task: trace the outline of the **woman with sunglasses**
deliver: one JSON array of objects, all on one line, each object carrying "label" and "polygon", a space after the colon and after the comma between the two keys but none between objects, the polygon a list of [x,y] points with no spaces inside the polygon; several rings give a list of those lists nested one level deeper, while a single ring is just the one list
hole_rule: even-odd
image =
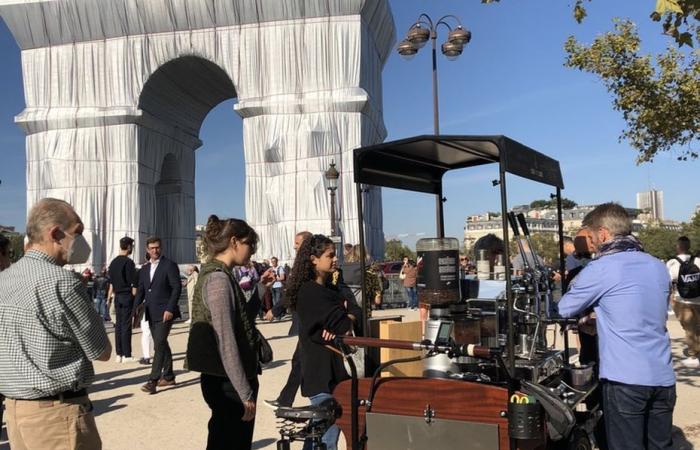
[{"label": "woman with sunglasses", "polygon": [[208,426],[207,450],[236,448],[241,449],[250,449],[252,444],[260,368],[258,359],[259,337],[255,325],[255,311],[249,311],[245,297],[232,272],[233,267],[247,265],[256,250],[258,235],[245,221],[234,219],[221,220],[213,214],[207,224],[204,239],[210,260],[201,267],[192,302],[192,320],[187,349],[186,367],[190,370],[201,372],[201,389],[205,401],[212,411]]}]

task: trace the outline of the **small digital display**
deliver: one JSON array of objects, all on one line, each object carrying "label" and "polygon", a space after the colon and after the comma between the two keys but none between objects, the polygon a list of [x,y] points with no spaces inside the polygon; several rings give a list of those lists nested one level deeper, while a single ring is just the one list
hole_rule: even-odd
[{"label": "small digital display", "polygon": [[448,344],[452,332],[453,322],[449,321],[442,321],[439,326],[437,335],[435,343],[437,345],[444,345]]}]

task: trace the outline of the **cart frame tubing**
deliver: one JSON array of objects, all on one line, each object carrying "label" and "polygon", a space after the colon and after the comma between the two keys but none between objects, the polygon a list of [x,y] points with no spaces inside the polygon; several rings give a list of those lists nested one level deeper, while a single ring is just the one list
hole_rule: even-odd
[{"label": "cart frame tubing", "polygon": [[[507,319],[507,337],[508,369],[513,375],[515,372],[514,344],[513,327],[513,302],[512,283],[510,265],[509,236],[508,221],[507,215],[508,211],[506,184],[506,173],[499,159],[499,182],[501,201],[501,211],[504,246],[504,257],[507,269],[505,272],[506,278]],[[508,394],[509,398],[515,391],[516,387],[511,380],[508,384]],[[516,450],[517,444],[513,438],[510,438],[510,450]]]},{"label": "cart frame tubing", "polygon": [[566,264],[564,252],[564,237],[563,224],[562,201],[561,190],[558,186],[556,190],[557,210],[558,226],[559,242],[560,264],[559,270],[561,278],[562,294],[566,291],[567,288],[565,276],[566,270]]},{"label": "cart frame tubing", "polygon": [[[358,210],[359,225],[358,229],[359,233],[361,279],[361,287],[360,291],[361,305],[363,317],[361,319],[363,326],[362,328],[367,336],[369,333],[368,308],[365,296],[364,286],[366,285],[367,270],[366,263],[365,232],[365,226],[363,210],[363,198],[362,200],[363,189],[361,183],[356,183],[356,190]],[[365,367],[367,364],[367,355],[365,352]]]}]

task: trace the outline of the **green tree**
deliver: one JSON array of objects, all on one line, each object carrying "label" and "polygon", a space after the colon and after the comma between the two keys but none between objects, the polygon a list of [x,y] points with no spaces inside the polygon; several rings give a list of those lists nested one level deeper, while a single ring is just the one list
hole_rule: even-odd
[{"label": "green tree", "polygon": [[407,246],[403,244],[401,240],[396,239],[392,239],[385,242],[385,259],[389,261],[398,261],[406,256],[414,260],[416,259],[416,253]]},{"label": "green tree", "polygon": [[695,254],[700,252],[700,213],[696,213],[689,223],[683,223],[682,234],[689,238],[691,243],[691,250]]},{"label": "green tree", "polygon": [[[684,53],[670,45],[664,53],[652,57],[641,52],[641,42],[635,26],[629,19],[615,20],[614,30],[598,37],[589,45],[580,44],[574,37],[570,37],[564,46],[568,55],[565,66],[596,75],[612,95],[613,108],[621,112],[627,125],[620,135],[620,140],[626,140],[638,151],[637,163],[651,162],[659,152],[675,151],[679,160],[695,159],[699,156],[694,147],[700,140],[700,53],[695,50]],[[689,49],[700,42],[700,0],[657,0],[655,9],[650,14],[651,20],[660,22],[664,34],[670,36],[678,48]],[[575,0],[572,15],[579,24],[587,17],[586,4],[592,0]],[[482,0],[482,3],[494,3],[500,0]]]},{"label": "green tree", "polygon": [[664,261],[668,260],[676,255],[676,243],[679,236],[678,232],[666,229],[662,227],[650,227],[641,230],[638,236],[643,245],[646,252]]},{"label": "green tree", "polygon": [[[554,199],[546,200],[542,199],[531,202],[530,208],[534,209],[547,208],[556,208],[557,204],[556,198]],[[562,197],[562,209],[569,209],[574,208],[579,205],[574,201],[564,197]]]},{"label": "green tree", "polygon": [[615,22],[614,30],[597,37],[590,46],[582,45],[570,36],[564,47],[568,55],[565,65],[574,68],[597,75],[613,97],[613,107],[622,113],[627,126],[620,138],[625,139],[638,151],[637,163],[652,162],[657,153],[678,149],[678,159],[683,160],[697,158],[698,154],[692,145],[700,139],[700,60],[697,51],[686,55],[673,48],[668,48],[665,53],[656,56],[655,60],[649,55],[640,54],[641,42],[634,24],[629,19]]},{"label": "green tree", "polygon": [[[692,47],[694,42],[700,41],[700,26],[697,21],[700,21],[700,0],[657,0],[655,8],[650,14],[650,18],[654,21],[661,22],[663,33],[672,37],[679,46],[686,45]],[[575,20],[580,23],[588,16],[587,11],[584,5],[592,0],[576,0],[572,12]],[[480,0],[485,4],[498,2],[501,0]]]},{"label": "green tree", "polygon": [[[535,250],[540,257],[548,265],[553,267],[558,264],[559,258],[559,245],[553,233],[536,233],[531,234],[530,239]],[[512,238],[509,247],[510,255],[515,255],[519,254],[519,248],[514,238]]]},{"label": "green tree", "polygon": [[9,233],[5,235],[10,241],[10,246],[13,255],[11,259],[13,263],[18,261],[22,257],[24,253],[24,235],[17,233]]},{"label": "green tree", "polygon": [[535,209],[539,209],[548,207],[549,203],[549,201],[540,199],[541,200],[536,200],[530,203],[530,208]]}]

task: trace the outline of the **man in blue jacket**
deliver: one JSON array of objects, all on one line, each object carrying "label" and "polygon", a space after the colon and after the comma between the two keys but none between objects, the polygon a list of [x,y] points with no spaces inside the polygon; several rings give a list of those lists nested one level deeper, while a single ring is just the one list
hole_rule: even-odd
[{"label": "man in blue jacket", "polygon": [[672,449],[672,417],[676,399],[674,371],[672,365],[670,338],[666,328],[667,312],[671,289],[671,280],[663,262],[644,252],[640,242],[631,233],[631,220],[624,208],[617,204],[607,203],[598,206],[584,218],[583,225],[590,231],[597,256],[583,269],[559,303],[559,312],[564,317],[575,317],[588,314],[591,309],[595,312],[600,356],[600,377],[603,389],[603,409],[608,443],[610,450],[627,449]]},{"label": "man in blue jacket", "polygon": [[173,370],[172,353],[167,339],[174,320],[180,317],[178,302],[182,288],[178,267],[176,263],[162,256],[161,239],[157,237],[149,237],[147,241],[147,252],[149,256],[149,262],[143,265],[139,273],[138,288],[134,305],[134,309],[145,301],[145,312],[154,342],[154,355],[151,374],[147,383],[142,386],[141,390],[150,394],[154,394],[157,387],[163,387],[175,385],[175,378]]}]

